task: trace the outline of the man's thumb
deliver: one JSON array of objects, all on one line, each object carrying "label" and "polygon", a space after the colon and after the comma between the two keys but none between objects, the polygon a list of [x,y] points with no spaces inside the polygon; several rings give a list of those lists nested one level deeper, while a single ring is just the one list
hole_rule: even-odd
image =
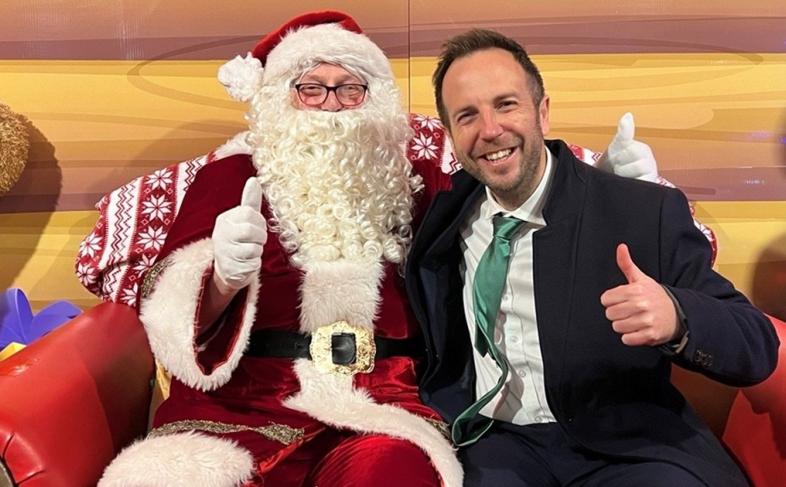
[{"label": "man's thumb", "polygon": [[633,261],[628,248],[626,244],[622,243],[617,246],[616,255],[617,265],[627,279],[628,283],[632,283],[642,279],[642,278],[646,276],[636,265]]}]

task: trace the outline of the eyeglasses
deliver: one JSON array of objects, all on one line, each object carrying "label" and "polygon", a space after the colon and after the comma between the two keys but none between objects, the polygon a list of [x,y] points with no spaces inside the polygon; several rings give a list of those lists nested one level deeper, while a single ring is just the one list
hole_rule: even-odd
[{"label": "eyeglasses", "polygon": [[329,86],[317,83],[301,83],[293,85],[301,102],[308,106],[319,106],[326,102],[330,92],[335,92],[336,98],[341,105],[345,107],[353,107],[361,104],[364,100],[368,87],[367,85],[352,83]]}]

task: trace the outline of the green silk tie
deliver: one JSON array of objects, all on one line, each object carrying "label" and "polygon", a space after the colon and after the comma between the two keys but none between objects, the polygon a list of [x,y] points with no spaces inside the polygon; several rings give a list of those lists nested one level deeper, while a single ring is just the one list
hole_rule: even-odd
[{"label": "green silk tie", "polygon": [[478,399],[458,416],[451,427],[451,437],[456,446],[465,446],[475,442],[492,426],[493,420],[486,418],[476,421],[468,432],[463,430],[502,388],[509,374],[509,365],[507,359],[494,343],[495,327],[508,270],[511,251],[510,240],[524,223],[521,219],[496,214],[493,219],[494,234],[491,242],[478,263],[473,282],[474,311],[476,327],[475,347],[480,355],[485,356],[488,352],[501,370],[501,376],[494,387]]}]

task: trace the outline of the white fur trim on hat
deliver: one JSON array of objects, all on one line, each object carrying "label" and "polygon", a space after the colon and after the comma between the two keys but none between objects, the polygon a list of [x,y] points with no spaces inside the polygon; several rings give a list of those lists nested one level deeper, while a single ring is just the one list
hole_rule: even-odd
[{"label": "white fur trim on hat", "polygon": [[249,54],[244,58],[238,56],[224,65],[219,70],[219,81],[223,84],[234,99],[248,102],[262,85],[283,81],[290,81],[317,62],[325,62],[340,65],[355,71],[364,76],[393,82],[394,78],[389,61],[381,49],[366,36],[345,29],[338,24],[333,23],[301,28],[288,33],[268,55],[263,69],[260,61]]},{"label": "white fur trim on hat", "polygon": [[232,98],[238,101],[247,102],[252,98],[261,85],[263,69],[261,62],[249,52],[244,59],[239,55],[234,58],[220,67],[218,73],[218,80],[226,89]]},{"label": "white fur trim on hat", "polygon": [[168,257],[168,265],[160,274],[153,290],[147,298],[142,300],[140,308],[140,319],[144,325],[155,358],[176,378],[189,386],[199,390],[213,390],[227,383],[247,346],[256,310],[256,303],[259,286],[258,278],[253,279],[248,290],[238,336],[226,362],[216,367],[209,375],[205,375],[198,364],[194,344],[197,307],[202,291],[202,282],[213,261],[213,245],[211,239],[203,239],[177,250]]},{"label": "white fur trim on hat", "polygon": [[239,446],[233,441],[193,432],[186,432],[141,440],[124,449],[105,470],[97,487],[236,487],[249,480],[253,474],[254,464],[253,458],[249,451]]},{"label": "white fur trim on hat", "polygon": [[381,49],[366,36],[347,30],[336,24],[324,24],[296,30],[285,36],[281,41],[268,55],[263,76],[263,85],[278,79],[291,79],[316,62],[325,62],[337,64],[357,70],[363,74],[376,78],[394,80],[389,61]]}]

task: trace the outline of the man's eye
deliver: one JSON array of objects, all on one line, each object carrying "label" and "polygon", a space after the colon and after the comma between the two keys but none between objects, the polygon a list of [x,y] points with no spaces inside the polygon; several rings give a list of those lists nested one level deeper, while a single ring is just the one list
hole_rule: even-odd
[{"label": "man's eye", "polygon": [[342,85],[340,88],[345,94],[350,95],[355,95],[359,94],[362,90],[360,86],[355,84],[352,84],[348,85]]},{"label": "man's eye", "polygon": [[456,123],[459,124],[464,124],[470,122],[472,118],[472,114],[466,113],[462,113],[456,117]]},{"label": "man's eye", "polygon": [[308,96],[313,96],[321,94],[323,90],[322,86],[316,85],[302,85],[301,88],[301,93]]}]

